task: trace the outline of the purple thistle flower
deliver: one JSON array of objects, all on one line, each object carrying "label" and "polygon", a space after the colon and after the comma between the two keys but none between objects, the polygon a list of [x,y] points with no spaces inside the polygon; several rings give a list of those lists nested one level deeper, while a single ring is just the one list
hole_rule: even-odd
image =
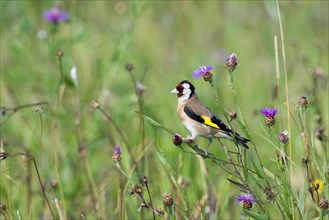
[{"label": "purple thistle flower", "polygon": [[236,204],[243,202],[243,207],[244,209],[248,209],[252,208],[252,206],[255,201],[253,197],[253,196],[248,193],[248,194],[243,195],[239,194],[236,199],[237,200]]},{"label": "purple thistle flower", "polygon": [[274,118],[277,113],[278,113],[278,109],[272,108],[274,109],[267,107],[266,107],[262,109],[261,108],[260,113],[262,113],[264,116]]},{"label": "purple thistle flower", "polygon": [[255,201],[253,197],[253,196],[248,193],[248,194],[243,195],[241,194],[238,195],[236,199],[237,200],[237,204],[243,202],[245,202],[254,203]]},{"label": "purple thistle flower", "polygon": [[237,55],[234,53],[232,53],[226,60],[226,65],[230,70],[234,70],[236,67],[238,63],[237,62]]},{"label": "purple thistle flower", "polygon": [[116,145],[115,150],[112,156],[112,160],[115,162],[117,162],[121,160],[121,153],[122,155],[121,149],[118,145],[117,147]]},{"label": "purple thistle flower", "polygon": [[288,143],[289,139],[289,132],[285,130],[277,136],[278,139],[281,143],[286,144]]},{"label": "purple thistle flower", "polygon": [[44,18],[49,22],[53,23],[57,23],[65,21],[69,18],[69,14],[66,12],[61,11],[58,7],[53,7],[53,8],[44,12]]},{"label": "purple thistle flower", "polygon": [[173,142],[176,146],[180,146],[181,145],[183,140],[182,139],[182,138],[179,134],[175,133],[172,142],[173,140]]},{"label": "purple thistle flower", "polygon": [[121,148],[118,146],[116,146],[115,149],[114,154],[118,154],[121,155],[122,151],[121,153]]},{"label": "purple thistle flower", "polygon": [[205,74],[210,72],[213,68],[211,65],[208,65],[206,66],[203,65],[198,68],[200,69],[198,69],[193,72],[193,76],[194,78],[198,78],[205,75]]}]

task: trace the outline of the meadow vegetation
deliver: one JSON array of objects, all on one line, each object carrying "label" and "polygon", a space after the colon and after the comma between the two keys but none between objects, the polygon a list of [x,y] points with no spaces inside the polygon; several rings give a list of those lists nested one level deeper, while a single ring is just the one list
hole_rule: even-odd
[{"label": "meadow vegetation", "polygon": [[[0,1],[0,95],[0,219],[264,219],[328,219],[329,171],[328,128],[329,124],[328,25],[329,1],[19,1],[6,1]],[[199,137],[193,143],[180,138],[189,135],[176,114],[177,97],[169,93],[184,78],[194,84],[201,100],[235,131],[251,140],[248,149],[240,149],[235,142],[214,140],[206,157],[203,152],[208,140]],[[193,79],[193,72],[202,65],[212,65],[212,83],[205,81],[203,77]],[[227,58],[234,52],[237,56],[237,66],[229,64]]]}]

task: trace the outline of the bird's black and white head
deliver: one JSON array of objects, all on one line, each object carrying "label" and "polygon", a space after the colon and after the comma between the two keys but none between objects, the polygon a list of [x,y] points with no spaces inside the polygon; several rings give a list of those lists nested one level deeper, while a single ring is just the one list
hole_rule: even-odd
[{"label": "bird's black and white head", "polygon": [[183,102],[183,101],[187,100],[192,97],[193,94],[195,94],[195,88],[191,83],[186,80],[184,80],[178,84],[175,89],[174,89],[169,93],[176,94],[177,94],[178,100],[179,102]]}]

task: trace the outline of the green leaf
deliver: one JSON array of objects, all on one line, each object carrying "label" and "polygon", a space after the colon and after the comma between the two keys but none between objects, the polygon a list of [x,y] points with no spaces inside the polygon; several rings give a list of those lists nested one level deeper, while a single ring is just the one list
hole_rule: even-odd
[{"label": "green leaf", "polygon": [[165,207],[165,209],[169,214],[169,219],[172,220],[176,220],[175,212],[175,208],[173,204],[172,206],[168,207]]},{"label": "green leaf", "polygon": [[274,179],[274,174],[264,167],[263,168],[263,169],[266,175],[271,178]]},{"label": "green leaf", "polygon": [[322,210],[321,217],[326,217],[324,216],[329,215],[329,210]]},{"label": "green leaf", "polygon": [[248,192],[248,188],[243,184],[235,181],[231,179],[227,178],[228,181],[240,188],[240,191],[247,193]]},{"label": "green leaf", "polygon": [[257,166],[254,161],[252,157],[251,156],[251,160],[254,168],[257,176],[262,179],[264,179],[263,173],[261,171]]},{"label": "green leaf", "polygon": [[144,118],[153,125],[157,127],[160,127],[161,129],[161,124],[156,121],[153,119],[145,115],[143,115]]},{"label": "green leaf", "polygon": [[65,84],[66,85],[72,88],[74,87],[74,83],[72,79],[70,77],[64,76],[64,80]]},{"label": "green leaf", "polygon": [[135,112],[140,115],[140,117],[144,118],[145,119],[150,123],[158,128],[160,128],[166,131],[171,134],[175,134],[175,132],[174,132],[168,128],[162,125],[153,119],[137,111]]}]

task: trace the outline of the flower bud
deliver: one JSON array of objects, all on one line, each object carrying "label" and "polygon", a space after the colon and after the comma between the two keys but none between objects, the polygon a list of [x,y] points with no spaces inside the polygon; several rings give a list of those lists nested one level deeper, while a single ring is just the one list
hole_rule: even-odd
[{"label": "flower bud", "polygon": [[228,113],[230,114],[229,115],[232,120],[237,118],[237,113],[233,111]]},{"label": "flower bud", "polygon": [[277,196],[274,191],[273,188],[269,187],[266,187],[263,191],[266,195],[267,196],[267,200],[271,201],[275,201],[275,200]]},{"label": "flower bud", "polygon": [[57,49],[56,54],[58,57],[63,57],[64,56],[64,52],[60,49]]},{"label": "flower bud", "polygon": [[300,96],[302,97],[299,97],[298,101],[298,105],[303,108],[307,107],[308,103],[308,101],[306,97],[304,96]]},{"label": "flower bud", "polygon": [[40,106],[38,107],[34,110],[35,113],[42,114],[43,112],[43,110]]},{"label": "flower bud", "polygon": [[230,70],[234,70],[236,67],[238,63],[237,62],[237,55],[234,53],[232,53],[226,60],[226,65]]},{"label": "flower bud", "polygon": [[164,193],[163,196],[163,202],[164,206],[168,207],[172,206],[174,202],[171,194],[169,193]]},{"label": "flower bud", "polygon": [[125,66],[125,69],[130,72],[131,71],[134,69],[133,65],[129,63],[128,62]]},{"label": "flower bud", "polygon": [[143,192],[143,189],[141,185],[139,184],[137,185],[133,185],[129,191],[128,193],[131,195],[133,195],[137,194],[141,196],[142,196]]},{"label": "flower bud", "polygon": [[284,130],[286,131],[284,131],[277,136],[279,137],[277,137],[280,142],[284,144],[287,144],[289,140],[289,135],[288,131]]},{"label": "flower bud", "polygon": [[318,206],[319,208],[324,210],[328,209],[329,205],[328,204],[328,200],[324,198],[320,199]]},{"label": "flower bud", "polygon": [[144,175],[142,175],[140,179],[140,182],[143,184],[147,185],[148,183],[148,178]]},{"label": "flower bud", "polygon": [[91,108],[98,109],[100,106],[99,102],[98,102],[94,100],[92,100],[89,105],[90,105]]},{"label": "flower bud", "polygon": [[176,146],[180,146],[182,143],[182,137],[178,134],[174,134],[174,137],[172,141],[173,141],[173,142]]},{"label": "flower bud", "polygon": [[115,150],[112,156],[112,160],[115,162],[119,162],[121,159],[121,153],[122,155],[121,149],[118,145],[117,147],[116,145]]}]

